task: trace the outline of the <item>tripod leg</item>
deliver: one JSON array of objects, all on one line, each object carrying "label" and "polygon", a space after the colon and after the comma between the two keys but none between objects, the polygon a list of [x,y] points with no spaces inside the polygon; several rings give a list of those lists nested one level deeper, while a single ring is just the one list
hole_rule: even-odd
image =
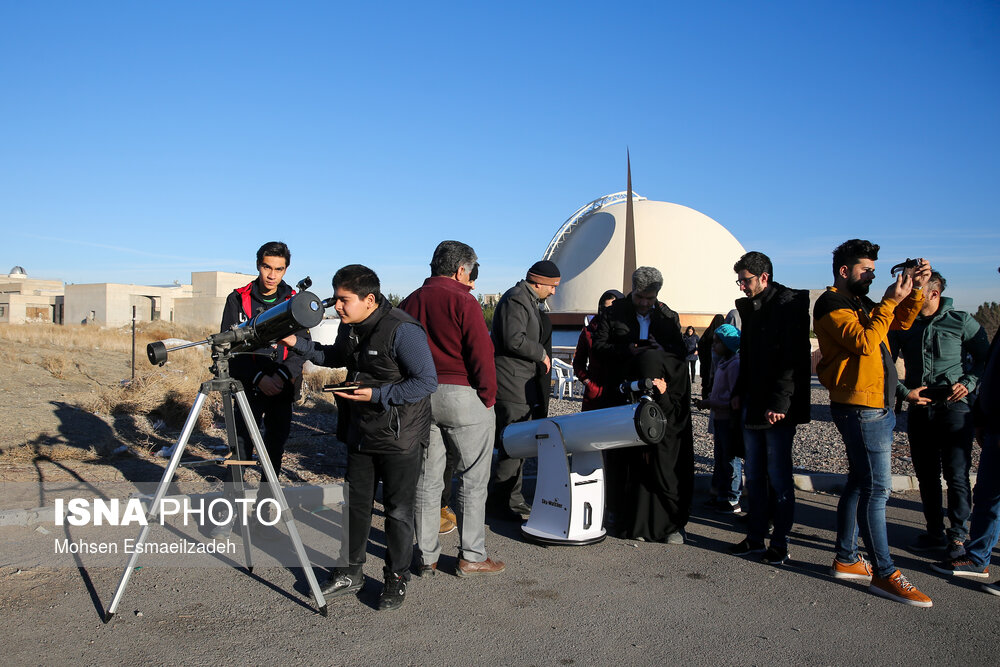
[{"label": "tripod leg", "polygon": [[[222,391],[221,395],[223,404],[228,443],[230,447],[235,449],[238,460],[247,460],[248,453],[238,439],[235,426],[235,418],[231,392]],[[244,548],[245,562],[248,572],[253,573],[252,546],[248,522],[238,519]],[[235,488],[235,494],[241,499],[246,499],[246,494],[242,466],[229,466],[230,474],[226,476],[230,478]],[[251,411],[249,415],[243,412],[244,421],[248,429],[256,429],[256,424]],[[226,497],[232,495],[233,489],[226,489]]]},{"label": "tripod leg", "polygon": [[136,564],[143,545],[147,539],[150,529],[160,510],[160,505],[173,478],[197,421],[207,396],[204,392],[200,390],[185,423],[167,467],[164,473],[150,506],[146,519],[146,523],[141,530],[133,551],[110,604],[106,612],[104,623],[109,622],[114,615]]},{"label": "tripod leg", "polygon": [[296,551],[297,555],[321,614],[327,616],[327,605],[306,553],[283,491],[279,484],[277,474],[272,465],[258,428],[252,418],[252,412],[245,394],[241,391],[235,393],[236,399],[258,453],[258,458],[267,480],[278,503],[282,518]]}]

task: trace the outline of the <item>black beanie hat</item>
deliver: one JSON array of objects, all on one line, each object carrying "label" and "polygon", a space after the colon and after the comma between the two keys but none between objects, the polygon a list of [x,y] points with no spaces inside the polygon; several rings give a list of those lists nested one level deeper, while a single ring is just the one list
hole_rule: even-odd
[{"label": "black beanie hat", "polygon": [[529,268],[528,273],[543,277],[552,278],[559,278],[561,275],[556,264],[548,260],[542,260],[535,263]]}]

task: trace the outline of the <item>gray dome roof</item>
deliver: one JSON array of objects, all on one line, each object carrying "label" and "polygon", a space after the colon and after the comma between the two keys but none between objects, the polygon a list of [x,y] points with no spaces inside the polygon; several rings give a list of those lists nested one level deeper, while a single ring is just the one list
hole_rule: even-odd
[{"label": "gray dome roof", "polygon": [[27,274],[24,268],[20,266],[14,266],[9,272],[9,276],[26,276]]}]

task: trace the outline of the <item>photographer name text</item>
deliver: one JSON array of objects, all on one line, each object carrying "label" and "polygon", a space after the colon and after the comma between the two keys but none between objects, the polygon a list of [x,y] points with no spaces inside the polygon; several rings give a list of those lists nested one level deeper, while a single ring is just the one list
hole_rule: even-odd
[{"label": "photographer name text", "polygon": [[66,538],[54,540],[54,554],[116,554],[120,553],[129,554],[181,554],[185,555],[208,554],[217,554],[234,555],[236,551],[236,543],[227,540],[203,543],[186,540],[178,540],[166,542],[149,542],[138,544],[136,539],[126,539],[120,544],[116,542],[103,542],[79,540],[72,541]]}]

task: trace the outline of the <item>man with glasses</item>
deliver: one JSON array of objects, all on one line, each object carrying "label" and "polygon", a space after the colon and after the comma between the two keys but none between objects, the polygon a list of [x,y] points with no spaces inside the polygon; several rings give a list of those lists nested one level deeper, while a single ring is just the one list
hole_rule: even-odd
[{"label": "man with glasses", "polygon": [[498,451],[497,463],[492,476],[487,506],[488,512],[497,517],[517,521],[523,519],[531,510],[521,491],[523,459],[508,457],[502,443],[503,430],[511,423],[541,418],[547,415],[551,365],[551,323],[546,311],[545,300],[555,292],[560,280],[560,271],[552,261],[542,260],[532,265],[525,278],[505,292],[497,304],[492,323],[492,336],[495,352],[497,387],[495,444]]},{"label": "man with glasses", "polygon": [[[788,537],[794,521],[794,485],[792,471],[792,447],[797,424],[810,422],[810,389],[811,359],[809,337],[809,299],[807,290],[794,290],[773,281],[773,266],[767,255],[752,250],[744,255],[733,265],[737,276],[736,284],[747,296],[735,301],[741,320],[740,369],[734,393],[733,407],[738,415],[742,410],[747,492],[748,528],[747,538],[729,548],[734,555],[763,554],[763,562],[778,566],[788,559]],[[764,549],[769,520],[773,522],[770,546]]]}]

